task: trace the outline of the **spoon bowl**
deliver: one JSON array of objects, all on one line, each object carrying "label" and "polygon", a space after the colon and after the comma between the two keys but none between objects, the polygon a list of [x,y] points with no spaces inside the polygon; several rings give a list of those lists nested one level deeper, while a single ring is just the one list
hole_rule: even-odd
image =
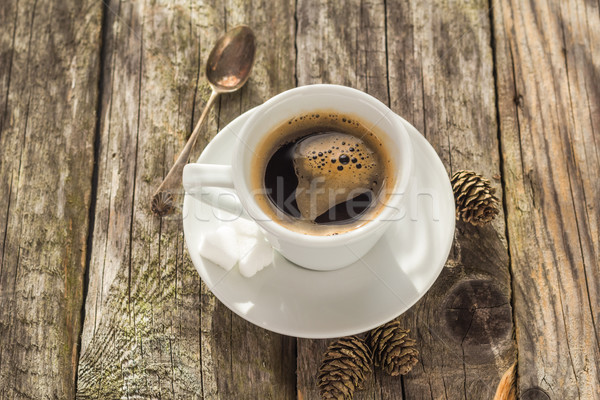
[{"label": "spoon bowl", "polygon": [[219,39],[209,55],[206,67],[206,75],[207,79],[215,91],[222,93],[232,92],[237,90],[245,84],[249,77],[254,61],[256,46],[255,36],[252,30],[247,26],[241,25],[229,31]]}]

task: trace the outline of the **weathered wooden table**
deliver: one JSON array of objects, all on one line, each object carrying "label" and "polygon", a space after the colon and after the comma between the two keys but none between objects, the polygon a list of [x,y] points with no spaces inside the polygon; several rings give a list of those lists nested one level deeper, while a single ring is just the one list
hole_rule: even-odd
[{"label": "weathered wooden table", "polygon": [[194,158],[220,129],[241,113],[292,86],[323,82],[352,86],[374,95],[416,126],[434,146],[449,172],[470,168],[493,179],[504,209],[493,224],[479,229],[458,222],[452,254],[435,286],[401,319],[417,339],[422,361],[403,379],[376,375],[373,383],[356,399],[491,399],[504,372],[517,360],[520,399],[600,399],[600,344],[596,325],[600,317],[600,136],[600,6],[597,0],[439,0],[365,1],[361,0],[183,1],[2,0],[0,10],[0,399],[124,398],[241,399],[316,399],[315,372],[327,341],[283,337],[246,323],[217,301],[201,282],[186,253],[180,218],[159,219],[151,215],[147,202],[167,171],[209,95],[202,68],[215,39],[229,27],[246,22],[258,35],[258,59],[251,79],[240,93],[224,96],[210,116]]}]

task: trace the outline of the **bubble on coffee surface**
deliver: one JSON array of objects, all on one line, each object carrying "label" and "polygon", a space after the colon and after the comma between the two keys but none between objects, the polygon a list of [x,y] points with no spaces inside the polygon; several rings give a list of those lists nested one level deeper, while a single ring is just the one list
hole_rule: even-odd
[{"label": "bubble on coffee surface", "polygon": [[383,166],[377,164],[378,158],[367,142],[355,136],[340,132],[320,132],[301,139],[295,146],[293,155],[295,172],[298,179],[298,184],[295,195],[298,208],[303,218],[312,221],[335,206],[370,191],[375,192]]}]

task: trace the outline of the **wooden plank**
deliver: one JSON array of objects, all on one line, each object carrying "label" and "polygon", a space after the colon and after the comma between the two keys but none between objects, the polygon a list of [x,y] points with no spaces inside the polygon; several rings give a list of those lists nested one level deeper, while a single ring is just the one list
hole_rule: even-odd
[{"label": "wooden plank", "polygon": [[93,163],[93,149],[97,103],[100,45],[101,5],[91,1],[65,1],[59,2],[22,0],[0,2],[0,399],[72,398],[74,393],[83,297],[83,284]]},{"label": "wooden plank", "polygon": [[[301,0],[297,1],[297,73],[298,85],[321,83],[329,83],[345,85],[365,91],[389,105],[387,78],[385,20],[385,6],[383,1],[366,1],[350,0],[341,2],[326,0],[316,2]],[[316,383],[316,375],[323,354],[330,340],[318,340],[298,339],[297,352],[298,375],[297,379],[298,399],[320,399]],[[381,399],[383,395],[380,385],[381,378],[377,375],[376,382],[371,384],[366,391],[355,393],[355,399]],[[399,378],[395,387],[400,388]],[[398,398],[402,399],[400,389]]]},{"label": "wooden plank", "polygon": [[[211,316],[213,343],[212,350],[219,399],[295,399],[296,342],[294,338],[276,334],[256,326],[244,320],[217,301],[214,311]],[[262,103],[271,97],[294,86],[294,0],[280,0],[273,2],[265,0],[251,2],[235,0],[225,2],[225,13],[226,29],[242,24],[247,24],[254,30],[257,38],[257,51],[255,63],[250,79],[240,92],[225,95],[220,99],[219,130],[242,113]]]},{"label": "wooden plank", "polygon": [[[392,109],[412,122],[436,148],[449,171],[470,168],[490,177],[499,173],[499,162],[490,30],[487,2],[480,1],[466,5],[442,0],[416,4],[395,2],[378,5],[340,5],[338,11],[335,5],[324,6],[319,10],[306,6],[303,20],[303,3],[299,1],[298,60],[299,83],[326,82],[346,84],[365,90],[391,105]],[[458,223],[456,242],[449,263],[430,292],[401,318],[417,339],[421,353],[421,363],[403,380],[376,375],[375,386],[356,397],[393,399],[410,398],[491,398],[502,375],[515,359],[510,301],[510,280],[502,214],[491,227],[477,228]],[[325,343],[300,340],[298,345],[299,387],[305,398],[317,398],[314,382],[314,374]],[[369,46],[374,46],[361,63],[360,51],[348,44],[357,42],[352,33],[358,25]],[[385,17],[385,21],[371,18],[368,10]],[[356,78],[362,75],[373,76],[365,81]],[[385,75],[386,67],[389,72],[389,87]],[[352,10],[362,10],[361,15],[353,14]],[[357,65],[365,72],[357,74]],[[495,182],[500,194],[500,182]]]},{"label": "wooden plank", "polygon": [[[471,169],[489,178],[499,176],[500,166],[495,101],[489,6],[488,1],[461,2],[437,0],[423,3],[388,4],[388,48],[392,109],[405,116],[423,133],[439,154],[450,174],[460,169]],[[477,228],[458,221],[454,245],[446,267],[428,294],[401,318],[415,335],[420,346],[421,361],[403,381],[406,398],[491,399],[502,376],[516,359],[512,319],[509,262],[506,244],[504,219],[502,212],[491,226]],[[502,199],[502,189],[499,179],[492,182]]]},{"label": "wooden plank", "polygon": [[[284,5],[264,7],[264,12],[217,2],[112,2],[107,5],[98,183],[98,193],[90,270],[90,279],[79,369],[78,398],[116,398],[127,397],[150,398],[288,398],[293,396],[294,341],[258,329],[236,317],[212,296],[201,282],[184,249],[180,216],[159,220],[150,214],[148,200],[168,170],[192,127],[193,115],[197,118],[210,93],[204,77],[204,63],[212,46],[225,27],[243,21],[257,29],[260,53],[251,80],[231,108],[233,115],[263,101],[279,90],[280,79],[269,80],[277,67],[268,56],[291,59],[283,52],[289,21],[280,18]],[[221,126],[218,109],[211,113],[193,159]],[[282,33],[279,42],[268,42],[274,31]],[[288,66],[283,75],[293,77],[293,70]]]},{"label": "wooden plank", "polygon": [[[201,84],[200,66],[221,28],[213,23],[222,19],[222,8],[209,3],[185,2],[130,2],[110,1],[105,5],[104,37],[103,90],[101,99],[99,163],[96,208],[81,354],[78,373],[78,398],[183,398],[198,399],[214,390],[211,365],[202,363],[201,330],[201,290],[200,279],[184,252],[181,217],[161,220],[152,215],[149,206],[151,195],[169,169],[191,130],[192,118],[207,99],[207,86]],[[215,128],[214,113],[208,122],[208,129]]]},{"label": "wooden plank", "polygon": [[521,398],[584,399],[600,399],[600,355],[597,322],[600,317],[600,270],[599,210],[600,188],[597,182],[600,165],[598,134],[600,130],[600,58],[600,17],[598,1],[578,1],[549,2],[536,0],[525,2],[501,1],[493,10],[501,139],[506,187],[506,205],[513,278],[516,331],[519,350],[518,378]]}]

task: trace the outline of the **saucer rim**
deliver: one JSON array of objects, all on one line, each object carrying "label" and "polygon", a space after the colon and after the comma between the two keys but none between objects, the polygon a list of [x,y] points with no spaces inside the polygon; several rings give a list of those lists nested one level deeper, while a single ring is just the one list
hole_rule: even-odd
[{"label": "saucer rim", "polygon": [[[210,287],[193,258],[190,254],[190,259],[203,282],[215,297],[234,313],[252,324],[276,333],[293,337],[313,339],[325,339],[358,334],[372,329],[405,313],[426,295],[438,278],[446,263],[454,241],[455,221],[454,215],[446,226],[449,233],[445,250],[439,253],[444,255],[436,269],[431,271],[429,280],[411,302],[403,302],[402,307],[397,308],[390,317],[375,323],[362,324],[358,323],[351,328],[336,330],[303,330],[285,329],[285,327],[271,326],[262,319],[254,320],[228,304],[227,295],[216,287]],[[438,154],[427,140],[413,125],[397,114],[392,114],[404,124],[412,140],[412,135],[418,135],[428,149],[432,160],[437,164],[436,170],[443,171],[447,179],[443,180],[445,184],[448,198],[452,203],[451,209],[454,210],[454,199],[449,178],[444,166]],[[240,115],[225,126],[217,135],[223,135],[222,131],[227,129],[236,121],[242,125],[244,121],[238,121],[247,117],[258,108],[256,107]],[[196,162],[200,162],[205,153],[212,152],[213,148],[219,146],[219,140],[213,139],[204,149]],[[182,211],[183,215],[189,212],[189,204],[191,196],[186,193],[184,199]],[[183,230],[186,247],[190,253],[189,236],[185,233],[187,224],[183,223]],[[311,270],[307,270],[316,274],[323,272],[321,271]],[[384,233],[378,242],[385,237]],[[335,270],[327,272],[335,273]],[[220,164],[212,162],[210,164]]]}]

